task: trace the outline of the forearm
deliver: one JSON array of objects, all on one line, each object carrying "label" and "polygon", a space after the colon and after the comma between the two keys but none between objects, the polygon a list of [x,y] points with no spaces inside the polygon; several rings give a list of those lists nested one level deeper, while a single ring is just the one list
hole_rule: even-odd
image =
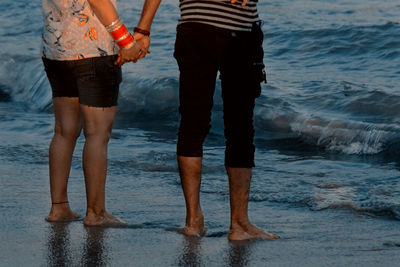
[{"label": "forearm", "polygon": [[139,22],[138,25],[139,28],[145,30],[150,31],[151,25],[156,12],[160,4],[161,0],[145,0],[145,2],[142,11],[141,17]]},{"label": "forearm", "polygon": [[133,37],[127,28],[120,19],[115,7],[110,0],[87,0],[92,9],[94,13],[100,21],[105,27],[117,44],[121,49],[129,49],[135,45],[135,41]]},{"label": "forearm", "polygon": [[110,0],[88,0],[88,2],[90,6],[94,13],[100,21],[104,26],[108,26],[119,18],[119,16],[116,9]]}]

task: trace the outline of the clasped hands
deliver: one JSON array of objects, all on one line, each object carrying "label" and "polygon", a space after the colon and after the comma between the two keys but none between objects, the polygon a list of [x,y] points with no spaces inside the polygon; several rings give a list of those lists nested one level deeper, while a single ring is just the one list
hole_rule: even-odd
[{"label": "clasped hands", "polygon": [[[115,62],[114,64],[120,66],[128,62],[132,62],[135,63],[139,60],[145,57],[150,52],[148,49],[150,45],[150,37],[144,35],[140,33],[135,32],[133,35],[135,42],[133,46],[131,48],[127,49],[120,49],[118,53],[118,58]],[[243,6],[247,5],[248,0],[243,0],[241,4]],[[231,3],[234,4],[239,0],[231,0]]]},{"label": "clasped hands", "polygon": [[150,53],[148,49],[150,45],[150,37],[144,35],[140,33],[134,33],[133,36],[135,40],[135,42],[133,46],[128,49],[120,49],[118,53],[118,59],[116,60],[114,64],[120,66],[128,62],[132,62],[135,63],[146,56],[146,54]]}]

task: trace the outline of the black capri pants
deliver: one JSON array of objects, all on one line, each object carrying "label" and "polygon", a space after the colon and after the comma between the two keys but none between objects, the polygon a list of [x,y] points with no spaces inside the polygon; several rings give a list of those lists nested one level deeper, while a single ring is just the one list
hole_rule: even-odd
[{"label": "black capri pants", "polygon": [[262,42],[262,33],[259,25],[255,25],[252,32],[242,32],[226,30],[200,23],[185,23],[178,25],[174,56],[178,62],[180,73],[180,101],[179,110],[181,118],[178,134],[177,152],[178,156],[197,157],[202,157],[203,151],[203,143],[210,129],[211,113],[217,73],[220,72],[223,102],[224,124],[224,130],[226,142],[225,157],[225,166],[230,167],[250,168],[254,166],[254,155],[255,147],[253,143],[254,136],[253,115],[255,100],[260,94],[261,88],[260,84],[265,68],[260,69],[255,62],[263,59]]}]

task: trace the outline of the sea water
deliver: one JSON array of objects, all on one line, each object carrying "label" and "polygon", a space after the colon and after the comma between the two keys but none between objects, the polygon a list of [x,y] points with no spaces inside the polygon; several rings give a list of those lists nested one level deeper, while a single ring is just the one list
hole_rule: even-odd
[{"label": "sea water", "polygon": [[[250,205],[256,205],[260,211],[270,209],[303,210],[312,217],[329,210],[330,216],[365,216],[374,221],[387,220],[394,222],[400,220],[400,7],[399,1],[348,0],[330,1],[326,0],[262,1],[258,4],[260,17],[263,22],[265,61],[268,83],[262,85],[262,94],[257,100],[254,117],[256,132],[256,166],[250,194]],[[138,63],[124,65],[117,117],[109,147],[108,201],[117,214],[125,219],[135,221],[138,216],[144,221],[157,222],[166,215],[169,219],[149,227],[170,229],[183,223],[184,211],[175,156],[176,133],[179,119],[178,108],[178,69],[173,54],[177,21],[179,17],[178,0],[164,0],[161,5],[152,26],[150,54]],[[2,0],[0,4],[0,160],[0,212],[10,217],[17,212],[30,212],[20,206],[22,200],[38,199],[38,212],[45,215],[49,206],[47,179],[47,150],[53,131],[51,92],[40,58],[40,48],[42,25],[41,1]],[[221,93],[218,80],[214,103],[211,132],[205,144],[202,192],[206,210],[215,215],[210,223],[214,236],[224,235],[228,222],[218,214],[228,214],[229,193],[223,163],[224,147]],[[78,198],[84,213],[84,194],[81,161],[83,137],[80,138],[74,155],[70,181],[70,200]],[[133,26],[138,23],[143,1],[120,0],[118,7],[125,24]]]}]

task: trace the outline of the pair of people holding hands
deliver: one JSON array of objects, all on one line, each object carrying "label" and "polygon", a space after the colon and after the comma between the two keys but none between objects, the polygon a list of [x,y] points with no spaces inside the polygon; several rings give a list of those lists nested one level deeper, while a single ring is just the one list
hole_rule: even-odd
[{"label": "pair of people holding hands", "polygon": [[[187,235],[202,235],[206,230],[200,204],[200,190],[203,143],[210,129],[211,111],[217,73],[220,73],[223,100],[226,144],[225,165],[229,179],[231,211],[230,240],[265,239],[279,239],[277,235],[265,231],[252,224],[248,217],[248,200],[252,169],[254,165],[254,139],[253,113],[255,102],[261,91],[260,82],[265,81],[262,44],[263,37],[257,11],[257,0],[232,1],[220,0],[180,0],[181,17],[178,23],[174,56],[178,62],[180,73],[180,95],[179,110],[181,118],[178,134],[177,151],[178,164],[186,205],[186,225],[182,232]],[[105,190],[107,167],[107,148],[116,111],[119,87],[122,78],[121,67],[125,62],[136,62],[149,53],[151,24],[161,0],[145,0],[140,20],[132,35],[120,18],[116,9],[116,0],[43,0],[44,22],[42,56],[46,72],[52,89],[55,120],[55,128],[49,151],[50,186],[52,205],[47,220],[53,222],[77,219],[81,216],[70,209],[67,194],[67,187],[73,153],[77,139],[83,129],[85,143],[82,156],[86,190],[87,207],[84,225],[89,226],[106,226],[125,223],[120,219],[110,214],[105,209]],[[117,53],[115,43],[120,47]]]}]

